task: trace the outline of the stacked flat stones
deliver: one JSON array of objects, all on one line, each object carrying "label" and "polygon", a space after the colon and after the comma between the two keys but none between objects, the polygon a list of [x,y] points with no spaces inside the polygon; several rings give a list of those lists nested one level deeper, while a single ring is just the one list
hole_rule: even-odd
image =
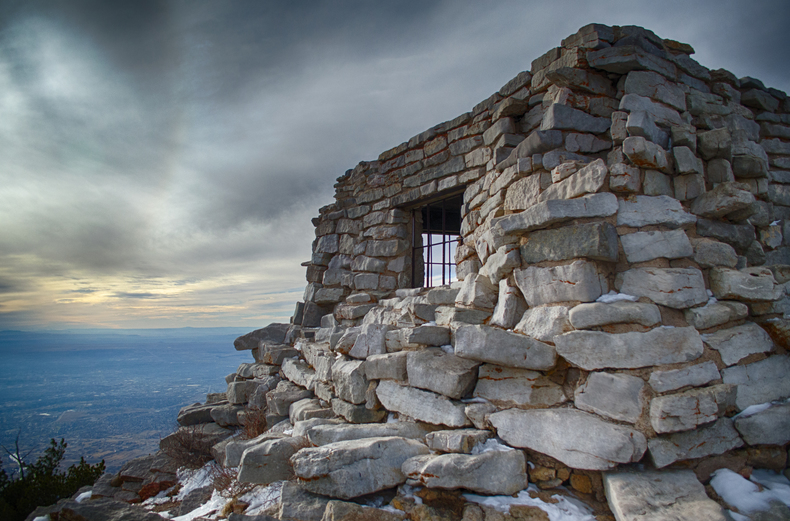
[{"label": "stacked flat stones", "polygon": [[[217,454],[253,482],[269,482],[293,475],[311,493],[346,499],[405,484],[509,495],[526,487],[528,478],[547,488],[565,483],[584,493],[603,489],[601,473],[633,462],[694,469],[704,482],[717,467],[760,464],[785,469],[790,431],[790,358],[788,352],[790,296],[790,98],[755,79],[706,69],[692,59],[689,45],[662,39],[642,28],[589,25],[562,42],[471,112],[432,128],[338,178],[335,203],[320,210],[305,296],[289,325],[275,325],[237,341],[237,349],[253,349],[256,362],[231,377],[225,408],[237,407],[253,397],[276,430],[258,440],[227,442]],[[456,257],[459,282],[435,289],[410,289],[410,214],[399,207],[463,185],[462,238]],[[633,478],[608,472],[612,491]]]}]

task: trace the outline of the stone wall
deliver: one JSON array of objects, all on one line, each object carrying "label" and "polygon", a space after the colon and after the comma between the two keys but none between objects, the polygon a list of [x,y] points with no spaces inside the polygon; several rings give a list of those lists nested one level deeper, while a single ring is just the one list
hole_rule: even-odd
[{"label": "stone wall", "polygon": [[[637,462],[658,468],[692,468],[703,483],[720,466],[738,470],[757,465],[785,469],[790,431],[790,358],[787,354],[790,304],[790,99],[756,79],[705,68],[690,58],[691,46],[663,39],[642,28],[589,25],[567,39],[470,112],[432,128],[338,178],[335,203],[319,210],[312,260],[306,263],[308,286],[290,325],[252,333],[237,340],[237,349],[251,348],[257,363],[231,378],[226,408],[257,400],[272,425],[285,420],[315,447],[300,450],[290,460],[305,489],[343,499],[404,483],[509,495],[527,486],[527,477],[546,488],[568,484],[582,492],[603,494],[602,471]],[[462,241],[456,255],[458,283],[434,289],[411,288],[411,215],[409,205],[452,190],[463,190]],[[360,440],[388,436],[375,450],[404,456],[387,460],[386,485],[371,477],[350,492],[333,480],[335,469],[316,470],[317,460],[342,453],[346,466],[374,450]],[[495,435],[502,450],[471,452]]]}]

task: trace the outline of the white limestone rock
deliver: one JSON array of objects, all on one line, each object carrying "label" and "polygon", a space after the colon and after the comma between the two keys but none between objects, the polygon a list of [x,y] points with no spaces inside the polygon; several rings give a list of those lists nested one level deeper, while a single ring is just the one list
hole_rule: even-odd
[{"label": "white limestone rock", "polygon": [[679,201],[666,195],[656,196],[638,196],[633,200],[620,200],[617,221],[618,226],[642,227],[652,225],[663,225],[673,229],[697,222],[696,216],[685,211]]},{"label": "white limestone rock", "polygon": [[365,361],[361,360],[344,361],[336,361],[333,366],[332,373],[336,396],[345,401],[355,404],[361,404],[366,402],[366,393],[368,386],[368,380],[366,376]]},{"label": "white limestone rock", "polygon": [[734,425],[746,443],[750,445],[786,445],[790,440],[790,403],[771,404],[768,408],[752,414],[737,416],[734,421]]},{"label": "white limestone rock", "polygon": [[463,454],[445,454],[416,456],[403,462],[402,471],[407,477],[407,485],[446,489],[466,489],[480,494],[495,495],[512,495],[527,487],[526,460],[523,451],[512,450],[508,451],[490,451],[475,455]]},{"label": "white limestone rock", "polygon": [[737,265],[738,259],[737,253],[731,245],[711,239],[701,238],[697,238],[691,241],[694,248],[694,259],[702,268],[710,268],[720,266],[733,268]]},{"label": "white limestone rock", "polygon": [[714,386],[692,390],[681,393],[656,397],[651,401],[650,410],[650,416],[651,424],[657,433],[667,433],[693,429],[700,425],[714,421],[730,407],[735,403],[735,385],[721,384]]},{"label": "white limestone rock", "polygon": [[456,331],[455,338],[455,354],[463,358],[510,367],[538,370],[547,370],[555,366],[556,360],[556,352],[554,347],[526,336],[491,327],[479,325],[460,326]]},{"label": "white limestone rock", "polygon": [[644,406],[642,392],[645,382],[640,378],[628,375],[593,372],[589,375],[587,381],[575,390],[574,403],[577,408],[609,418],[634,424],[639,420]]},{"label": "white limestone rock", "polygon": [[740,326],[718,331],[714,333],[705,335],[702,338],[705,343],[720,354],[723,362],[728,366],[733,365],[750,354],[771,352],[774,348],[774,344],[767,332],[758,325],[752,322],[748,322]]},{"label": "white limestone rock", "polygon": [[500,280],[499,285],[499,295],[495,309],[490,321],[491,325],[499,326],[504,329],[512,329],[518,322],[526,310],[527,306],[518,287],[508,278]]},{"label": "white limestone rock", "polygon": [[467,307],[489,311],[493,310],[495,306],[497,297],[498,289],[490,280],[487,276],[477,273],[467,275],[459,292],[456,298],[456,305],[460,307]]},{"label": "white limestone rock", "polygon": [[489,420],[503,440],[513,447],[526,448],[551,456],[571,468],[589,470],[607,470],[613,468],[619,464],[639,461],[647,448],[645,437],[639,431],[626,427],[607,422],[592,414],[572,409],[519,410],[511,409],[490,414]]},{"label": "white limestone rock", "polygon": [[639,232],[620,236],[620,239],[628,261],[632,263],[642,262],[658,258],[674,259],[692,256],[694,252],[687,235],[683,230]]},{"label": "white limestone rock", "polygon": [[678,328],[657,328],[644,333],[634,332],[615,334],[593,331],[574,331],[555,337],[556,352],[572,364],[589,371],[607,368],[635,368],[693,361],[701,356],[704,350],[702,341],[698,332],[692,326]]},{"label": "white limestone rock", "polygon": [[790,372],[790,355],[775,355],[766,359],[743,366],[735,366],[726,368],[721,371],[723,382],[737,385],[736,405],[741,411],[752,405],[756,405],[790,397],[790,380],[787,376]]},{"label": "white limestone rock", "polygon": [[410,386],[428,390],[456,399],[462,398],[474,387],[477,376],[477,369],[480,363],[475,361],[448,354],[441,349],[428,349],[424,350],[409,352],[407,356],[407,366],[408,382]]},{"label": "white limestone rock", "polygon": [[419,441],[398,437],[381,437],[337,442],[319,447],[311,447],[302,449],[291,458],[294,471],[304,489],[317,494],[345,499],[349,499],[393,487],[405,483],[406,477],[401,471],[402,463],[411,457],[428,453],[428,448]]},{"label": "white limestone rock", "polygon": [[590,261],[578,260],[568,265],[552,267],[541,267],[531,266],[525,269],[514,269],[514,276],[517,284],[529,306],[533,307],[556,302],[574,301],[591,302],[608,292],[608,284],[605,277],[599,273],[595,263]]},{"label": "white limestone rock", "polygon": [[720,183],[712,190],[703,194],[695,199],[690,208],[691,212],[706,218],[719,218],[736,211],[742,210],[748,207],[755,202],[754,195],[746,189],[747,187],[738,183]]},{"label": "white limestone rock", "polygon": [[700,458],[713,455],[722,454],[730,450],[744,446],[743,442],[734,427],[731,418],[721,418],[712,424],[706,425],[693,430],[653,438],[648,441],[648,448],[652,459],[656,468],[663,468],[677,461]]},{"label": "white limestone rock", "polygon": [[653,326],[661,322],[660,310],[655,304],[625,301],[618,301],[611,303],[596,302],[580,304],[572,308],[569,313],[569,319],[572,326],[577,329],[588,329],[601,326],[620,323],[634,323],[649,327]]},{"label": "white limestone rock", "polygon": [[625,294],[648,298],[658,304],[678,309],[688,308],[709,301],[701,270],[693,268],[633,268],[623,273],[618,275],[619,291]]},{"label": "white limestone rock", "polygon": [[450,430],[433,431],[425,435],[425,444],[432,450],[441,452],[464,453],[471,453],[472,449],[478,444],[484,442],[493,436],[492,432],[488,430],[472,429],[454,429]]},{"label": "white limestone rock", "polygon": [[474,390],[473,397],[482,398],[495,405],[502,408],[519,408],[550,407],[565,402],[566,398],[561,386],[552,381],[541,373],[534,371],[490,364],[483,364],[478,371],[478,379]]},{"label": "white limestone rock", "polygon": [[316,379],[315,370],[309,367],[305,361],[294,359],[288,359],[283,362],[282,369],[285,378],[296,384],[309,390],[313,389]]},{"label": "white limestone rock", "polygon": [[668,370],[663,371],[657,370],[652,372],[648,381],[651,387],[657,392],[661,393],[679,389],[688,386],[698,387],[722,378],[715,363],[710,361],[699,364],[680,369]]},{"label": "white limestone rock", "polygon": [[711,328],[735,320],[739,320],[747,317],[748,313],[748,306],[742,303],[734,301],[717,301],[701,307],[691,308],[684,310],[684,316],[689,324],[700,330]]},{"label": "white limestone rock", "polygon": [[240,483],[251,483],[265,485],[278,481],[293,479],[293,472],[289,458],[302,447],[303,439],[291,437],[282,437],[261,442],[246,449],[240,459],[239,470],[237,478]]},{"label": "white limestone rock", "polygon": [[495,253],[489,256],[479,274],[488,278],[492,285],[496,285],[511,273],[513,269],[520,266],[521,262],[519,250],[513,245],[506,245],[500,247]]},{"label": "white limestone rock", "polygon": [[720,267],[711,269],[709,277],[711,290],[716,298],[720,300],[729,299],[751,302],[768,301],[774,301],[780,299],[784,292],[782,286],[777,284],[770,269],[763,267],[752,267],[735,270]]},{"label": "white limestone rock", "polygon": [[547,227],[553,224],[579,218],[604,217],[614,215],[618,209],[618,204],[616,196],[610,193],[596,193],[570,200],[554,200],[538,203],[521,212],[492,219],[491,224],[491,231],[496,237],[512,236]]},{"label": "white limestone rock", "polygon": [[609,506],[618,521],[653,521],[676,520],[714,521],[724,521],[728,519],[720,505],[708,497],[704,488],[692,470],[653,471],[641,470],[625,472],[611,472],[603,474],[604,487]]},{"label": "white limestone rock", "polygon": [[[353,345],[348,354],[354,358],[363,360],[371,355],[386,354],[386,346],[385,341],[387,332],[393,327],[386,324],[363,324],[360,328]],[[336,349],[341,352],[339,344]]]},{"label": "white limestone rock", "polygon": [[388,423],[340,424],[328,424],[316,425],[309,428],[304,432],[310,443],[316,446],[321,446],[343,441],[368,438],[387,437],[398,437],[421,440],[433,429],[430,425],[414,422],[393,422]]},{"label": "white limestone rock", "polygon": [[391,380],[381,380],[376,390],[376,395],[385,409],[403,414],[420,421],[437,425],[445,425],[449,427],[463,427],[471,424],[464,412],[464,405],[459,402],[452,401],[445,396],[407,386],[403,386]]},{"label": "white limestone rock", "polygon": [[597,159],[561,181],[554,183],[540,194],[537,201],[541,202],[559,199],[563,200],[568,199],[572,199],[588,193],[596,193],[603,185],[605,179],[608,172],[608,168],[602,159]]},{"label": "white limestone rock", "polygon": [[626,138],[623,142],[623,152],[634,165],[642,168],[659,170],[668,174],[671,170],[671,161],[667,152],[660,146],[640,136],[633,136]]},{"label": "white limestone rock", "polygon": [[371,355],[365,361],[365,372],[368,380],[389,379],[401,381],[406,381],[407,377],[407,372],[406,368],[407,356],[407,352],[398,352],[396,353],[390,353],[379,355]]},{"label": "white limestone rock", "polygon": [[569,311],[571,308],[567,306],[543,306],[530,308],[524,312],[522,318],[515,327],[515,331],[522,333],[528,336],[544,342],[553,342],[555,336],[565,333],[573,329],[569,320]]}]

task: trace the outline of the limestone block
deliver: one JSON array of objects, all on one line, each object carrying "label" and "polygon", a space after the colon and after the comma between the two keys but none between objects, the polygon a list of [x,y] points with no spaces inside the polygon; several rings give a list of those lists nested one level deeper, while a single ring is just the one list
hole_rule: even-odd
[{"label": "limestone block", "polygon": [[615,145],[621,145],[623,141],[628,135],[626,130],[627,120],[629,113],[617,111],[611,114],[612,123],[610,129],[610,134]]},{"label": "limestone block", "polygon": [[637,471],[604,473],[603,480],[606,496],[610,507],[618,521],[678,520],[717,521],[724,521],[728,519],[720,505],[708,497],[704,488],[692,470],[652,471],[641,470]]},{"label": "limestone block", "polygon": [[786,355],[775,355],[766,359],[743,366],[735,366],[726,368],[721,371],[723,383],[737,385],[736,405],[740,411],[752,405],[756,405],[790,397],[790,378],[786,378],[790,371],[790,358]]},{"label": "limestone block", "polygon": [[538,197],[540,194],[540,180],[541,174],[535,174],[519,179],[509,186],[506,192],[504,206],[505,211],[524,210],[529,208],[538,202]]},{"label": "limestone block", "polygon": [[[398,514],[378,508],[364,506],[351,502],[333,500],[328,502],[321,518],[317,521],[403,521],[404,517]],[[237,520],[229,518],[232,521]]]},{"label": "limestone block", "polygon": [[656,328],[645,333],[633,332],[615,334],[593,331],[574,331],[555,337],[557,353],[572,364],[587,370],[596,370],[606,368],[618,368],[627,369],[693,361],[701,356],[704,350],[700,336],[693,327],[680,327],[678,328]]},{"label": "limestone block", "polygon": [[685,126],[675,126],[671,127],[670,131],[673,145],[678,146],[684,146],[689,148],[692,152],[696,152],[697,144],[696,127],[689,125]]},{"label": "limestone block", "polygon": [[212,408],[210,412],[211,418],[217,424],[222,427],[232,426],[236,426],[240,425],[239,414],[244,411],[244,405],[228,404],[223,405],[218,405]]},{"label": "limestone block", "polygon": [[785,403],[771,405],[765,409],[750,415],[740,415],[735,418],[734,425],[746,443],[750,445],[786,445],[790,439],[790,404]]},{"label": "limestone block", "polygon": [[626,124],[626,129],[629,136],[640,136],[666,149],[668,142],[668,134],[659,128],[655,123],[653,116],[647,112],[643,111],[636,111],[629,114]]},{"label": "limestone block", "polygon": [[554,103],[549,106],[544,114],[541,124],[540,130],[544,131],[553,130],[572,130],[580,132],[587,132],[595,134],[599,134],[609,129],[611,123],[610,119],[592,116],[582,111],[563,104]]},{"label": "limestone block", "polygon": [[721,418],[712,424],[706,425],[690,431],[676,433],[665,436],[659,436],[648,441],[648,449],[656,468],[663,468],[677,461],[700,458],[713,455],[722,454],[730,450],[744,446],[743,442],[734,427],[731,418]]},{"label": "limestone block", "polygon": [[782,227],[777,224],[759,230],[760,243],[771,249],[775,249],[782,245],[783,242]]},{"label": "limestone block", "polygon": [[255,438],[246,440],[231,438],[225,446],[224,461],[219,462],[227,468],[238,467],[240,463],[244,451],[249,448],[257,446],[266,441],[274,440],[283,438],[283,435],[279,434],[264,433]]},{"label": "limestone block", "polygon": [[610,166],[609,177],[609,186],[611,191],[616,192],[635,193],[640,192],[641,184],[641,170],[637,167],[622,163],[616,163]]},{"label": "limestone block", "polygon": [[721,376],[714,362],[709,361],[699,364],[680,369],[668,370],[663,371],[657,370],[652,372],[648,381],[651,387],[657,392],[662,393],[682,388],[688,386],[698,387],[719,379]]},{"label": "limestone block", "polygon": [[289,410],[291,404],[302,399],[312,397],[313,393],[308,390],[286,380],[282,380],[274,390],[269,392],[266,396],[267,409],[271,413],[276,415],[285,417],[289,415]]},{"label": "limestone block", "polygon": [[703,174],[687,174],[674,177],[673,180],[675,198],[681,201],[685,201],[694,199],[705,193],[706,189],[705,184],[705,179]]},{"label": "limestone block", "polygon": [[482,276],[488,277],[491,284],[498,285],[500,281],[509,275],[513,268],[520,266],[521,262],[519,250],[513,246],[506,245],[500,247],[495,253],[489,256],[479,273]]},{"label": "limestone block", "polygon": [[379,409],[374,409],[368,408],[367,404],[353,404],[338,398],[331,398],[332,410],[335,414],[343,418],[350,423],[358,424],[373,423],[379,422],[387,415],[387,411]]},{"label": "limestone block", "polygon": [[614,226],[608,223],[589,223],[572,226],[567,226],[549,230],[540,230],[530,233],[527,237],[527,242],[520,247],[522,265],[533,264],[547,260],[565,260],[582,257],[609,262],[616,262],[618,253],[617,232]]},{"label": "limestone block", "polygon": [[761,178],[768,176],[768,157],[765,150],[758,143],[745,139],[742,133],[736,131],[733,136],[732,155],[731,163],[734,175],[740,178]]},{"label": "limestone block", "polygon": [[427,296],[428,302],[433,305],[454,305],[456,297],[461,288],[443,287],[438,288],[435,288],[428,291]]},{"label": "limestone block", "polygon": [[499,295],[490,324],[506,329],[512,329],[518,322],[523,315],[527,308],[526,302],[524,300],[519,289],[508,279],[499,280]]},{"label": "limestone block", "polygon": [[569,320],[569,306],[542,306],[528,309],[523,315],[521,319],[514,329],[519,332],[536,339],[545,342],[553,342],[555,336],[565,333],[573,329]]},{"label": "limestone block", "polygon": [[407,378],[406,365],[407,352],[398,352],[396,353],[390,353],[379,355],[371,355],[365,361],[365,369],[366,375],[369,380],[378,379],[389,379],[401,381],[406,381]]},{"label": "limestone block", "polygon": [[371,438],[386,437],[400,437],[418,440],[422,440],[434,427],[422,423],[405,422],[349,424],[330,424],[316,425],[307,429],[306,436],[312,445],[321,446],[343,441]]},{"label": "limestone block", "polygon": [[686,110],[686,97],[684,92],[678,84],[669,81],[663,76],[655,72],[649,71],[635,70],[628,73],[625,80],[624,87],[625,94],[636,94],[640,96],[652,99],[666,104],[681,112]]},{"label": "limestone block", "polygon": [[694,268],[633,268],[617,276],[620,282],[620,291],[625,294],[648,298],[658,304],[678,309],[683,309],[707,302],[708,298],[701,271]]},{"label": "limestone block", "polygon": [[711,269],[709,277],[711,290],[717,299],[732,299],[751,302],[768,301],[774,301],[782,297],[783,291],[782,286],[777,284],[770,269],[762,267],[745,268],[738,270],[718,267]]},{"label": "limestone block", "polygon": [[608,172],[608,168],[602,159],[597,159],[571,175],[559,182],[554,183],[540,194],[537,201],[541,202],[558,199],[572,199],[588,193],[595,193],[602,187]]},{"label": "limestone block", "polygon": [[704,169],[702,160],[696,156],[692,150],[684,146],[677,146],[672,148],[672,153],[674,160],[676,173],[683,175],[692,174],[704,174]]},{"label": "limestone block", "polygon": [[578,260],[568,265],[544,268],[532,266],[525,269],[514,269],[515,280],[529,306],[536,306],[556,302],[574,301],[591,302],[609,291],[606,279],[598,273],[597,267],[594,262]]},{"label": "limestone block", "polygon": [[667,433],[693,429],[700,425],[714,421],[730,407],[735,403],[735,386],[727,383],[699,389],[694,389],[681,393],[656,397],[651,401],[650,410],[650,416],[651,424],[657,433]]},{"label": "limestone block", "polygon": [[177,421],[180,426],[188,426],[203,423],[209,423],[214,421],[211,416],[211,410],[214,408],[215,404],[207,405],[197,403],[181,408],[177,416]]},{"label": "limestone block", "polygon": [[662,225],[672,228],[678,228],[697,221],[697,217],[685,211],[679,201],[669,196],[636,196],[634,200],[620,200],[617,218],[617,226],[623,226],[640,227],[652,225]]},{"label": "limestone block", "polygon": [[738,256],[733,247],[725,243],[710,239],[697,238],[691,241],[694,248],[694,259],[702,268],[710,268],[718,266],[723,266],[733,268],[736,266]]},{"label": "limestone block", "polygon": [[592,414],[572,409],[519,410],[510,409],[492,414],[488,417],[500,437],[511,446],[530,449],[553,457],[571,468],[589,470],[607,470],[621,464],[640,460],[646,449],[645,437],[636,430],[607,422]]},{"label": "limestone block", "polygon": [[561,68],[546,72],[546,76],[554,85],[571,88],[576,88],[594,94],[604,95],[610,97],[615,97],[616,93],[611,80],[604,75],[590,71],[571,67],[559,67]]},{"label": "limestone block", "polygon": [[437,425],[445,425],[449,427],[461,427],[470,425],[470,422],[464,413],[464,407],[461,403],[452,401],[446,397],[435,393],[401,385],[391,380],[381,380],[376,390],[376,394],[385,409],[403,414],[420,421]]},{"label": "limestone block", "polygon": [[283,344],[283,343],[290,324],[273,323],[261,329],[256,330],[239,337],[234,340],[234,346],[236,350],[248,350],[258,348],[261,343],[268,344]]},{"label": "limestone block", "polygon": [[633,164],[641,168],[654,169],[667,173],[671,171],[671,164],[670,159],[666,151],[658,145],[647,140],[643,137],[637,136],[632,136],[625,139],[623,143],[623,152]]},{"label": "limestone block", "polygon": [[749,224],[730,224],[717,220],[711,220],[700,218],[697,221],[697,234],[704,237],[711,237],[729,244],[740,252],[744,252],[755,240],[756,236],[753,225]]},{"label": "limestone block", "polygon": [[[352,348],[348,352],[349,355],[358,359],[366,359],[368,356],[386,353],[386,343],[385,345],[386,334],[392,327],[385,324],[363,324],[360,329],[357,335]],[[336,349],[341,352],[340,343]]]},{"label": "limestone block", "polygon": [[572,326],[577,329],[587,329],[605,325],[621,323],[635,323],[650,327],[662,322],[659,308],[655,304],[624,301],[619,301],[611,303],[587,303],[578,305],[572,308],[569,313],[569,319]]},{"label": "limestone block", "polygon": [[492,311],[495,307],[498,290],[488,277],[482,274],[475,273],[467,275],[456,298],[456,305],[463,307],[469,307],[488,311]]},{"label": "limestone block", "polygon": [[728,128],[721,128],[697,133],[698,139],[698,150],[703,159],[710,160],[717,158],[728,160],[731,158],[732,142],[732,137]]},{"label": "limestone block", "polygon": [[441,326],[448,326],[460,324],[481,324],[491,317],[491,312],[480,310],[458,308],[446,306],[439,306],[436,311],[436,323]]},{"label": "limestone block", "polygon": [[734,182],[735,178],[732,170],[731,163],[725,159],[718,158],[709,160],[707,164],[707,177],[713,184],[721,183]]},{"label": "limestone block", "polygon": [[728,366],[733,365],[750,354],[757,353],[764,353],[773,351],[774,347],[773,342],[767,332],[757,324],[749,322],[740,326],[718,331],[711,334],[703,335],[702,339],[709,346],[720,353],[723,362]]},{"label": "limestone block", "polygon": [[293,478],[293,472],[289,458],[300,449],[304,439],[289,437],[283,438],[269,439],[246,449],[241,457],[237,479],[241,483],[250,483],[267,485],[276,481],[288,480]]},{"label": "limestone block", "polygon": [[469,454],[477,444],[482,443],[493,436],[493,433],[487,430],[471,429],[459,429],[435,431],[425,434],[425,442],[429,449],[441,452],[464,453]]},{"label": "limestone block", "polygon": [[547,227],[554,224],[578,218],[605,217],[616,214],[618,207],[616,195],[609,193],[600,193],[585,196],[570,200],[553,200],[535,204],[523,212],[517,213],[502,217],[494,218],[491,223],[492,233],[499,237],[520,234]]},{"label": "limestone block", "polygon": [[407,358],[407,366],[408,382],[410,386],[428,390],[456,399],[464,397],[474,386],[477,376],[477,368],[480,363],[445,353],[442,349],[427,349],[420,351],[409,352]]},{"label": "limestone block", "polygon": [[296,384],[309,390],[313,389],[316,379],[315,370],[309,367],[305,361],[294,359],[286,359],[282,365],[282,371],[285,378]]},{"label": "limestone block", "polygon": [[692,256],[694,252],[686,233],[682,230],[638,232],[621,236],[621,242],[629,263],[637,263],[659,258],[675,259]]},{"label": "limestone block", "polygon": [[488,415],[497,411],[497,407],[490,403],[471,403],[465,406],[465,413],[472,423],[475,428],[484,430],[490,428],[490,425],[488,421]]},{"label": "limestone block", "polygon": [[554,367],[556,360],[556,351],[552,346],[526,336],[491,327],[479,325],[460,326],[455,332],[455,354],[463,358],[510,367],[539,370],[546,370]]},{"label": "limestone block", "polygon": [[348,327],[344,333],[336,343],[334,348],[338,353],[347,354],[353,348],[361,329],[360,327]]},{"label": "limestone block", "polygon": [[229,383],[226,392],[226,396],[229,403],[234,404],[240,404],[247,403],[249,398],[252,394],[257,386],[254,381],[248,380],[243,381],[236,381]]},{"label": "limestone block", "polygon": [[365,394],[368,386],[368,381],[365,371],[365,361],[359,360],[346,361],[339,360],[334,363],[332,370],[332,377],[337,397],[354,404],[363,404],[366,400]]},{"label": "limestone block", "polygon": [[589,375],[587,381],[575,390],[574,403],[577,408],[609,418],[634,424],[639,420],[644,406],[641,395],[644,384],[642,378],[626,375],[595,372]]},{"label": "limestone block", "polygon": [[405,483],[405,477],[401,471],[401,466],[404,461],[414,456],[428,453],[427,447],[418,441],[397,437],[382,437],[338,442],[319,447],[306,448],[301,450],[291,458],[296,476],[300,478],[301,486],[311,492],[328,496],[348,499],[393,487]]},{"label": "limestone block", "polygon": [[311,399],[305,398],[290,405],[289,412],[289,419],[293,425],[298,421],[302,421],[314,418],[330,418],[334,416],[331,408],[325,408],[320,405],[320,401],[317,399]]},{"label": "limestone block", "polygon": [[654,101],[646,97],[633,93],[627,93],[620,101],[619,110],[630,112],[637,112],[641,111],[649,113],[659,125],[669,127],[673,125],[680,125],[684,123],[678,111],[663,104]]},{"label": "limestone block", "polygon": [[479,398],[483,398],[495,405],[502,408],[519,408],[550,407],[565,402],[566,398],[561,387],[539,372],[490,364],[484,364],[479,368],[478,379],[473,395]]},{"label": "limestone block", "polygon": [[480,494],[503,495],[514,494],[527,487],[526,460],[523,451],[511,450],[509,451],[490,451],[475,455],[463,454],[448,454],[416,456],[405,461],[401,469],[408,479],[407,484],[432,488],[449,489],[466,489]]},{"label": "limestone block", "polygon": [[570,152],[591,153],[595,153],[612,148],[612,141],[599,138],[593,134],[583,133],[569,133],[565,139],[565,149]]},{"label": "limestone block", "polygon": [[750,89],[742,94],[741,99],[742,104],[746,106],[755,108],[761,111],[775,112],[779,106],[779,101],[768,93],[762,90],[756,89]]},{"label": "limestone block", "polygon": [[746,189],[740,188],[743,186],[738,183],[720,183],[711,191],[701,195],[692,203],[690,208],[693,214],[708,218],[719,218],[733,212],[745,209],[755,201],[754,195]]},{"label": "limestone block", "polygon": [[294,482],[285,482],[281,491],[279,507],[277,518],[284,521],[321,521],[330,499],[324,496],[312,494]]}]

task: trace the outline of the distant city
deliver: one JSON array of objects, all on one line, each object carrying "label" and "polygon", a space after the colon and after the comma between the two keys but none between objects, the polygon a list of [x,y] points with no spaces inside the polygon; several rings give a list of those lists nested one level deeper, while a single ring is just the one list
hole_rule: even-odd
[{"label": "distant city", "polygon": [[[32,449],[30,460],[43,451],[51,438],[64,438],[68,444],[65,466],[78,461],[82,455],[90,464],[104,459],[109,472],[117,471],[128,460],[157,451],[160,439],[174,430],[179,409],[187,404],[205,401],[206,393],[225,391],[225,375],[235,371],[240,363],[253,361],[250,352],[236,352],[232,341],[238,336],[248,332],[251,328],[183,328],[140,330],[71,330],[52,332],[0,331],[0,352],[5,370],[0,375],[0,444],[12,451],[18,434],[23,454]],[[15,467],[3,451],[3,467],[8,471]]]}]

